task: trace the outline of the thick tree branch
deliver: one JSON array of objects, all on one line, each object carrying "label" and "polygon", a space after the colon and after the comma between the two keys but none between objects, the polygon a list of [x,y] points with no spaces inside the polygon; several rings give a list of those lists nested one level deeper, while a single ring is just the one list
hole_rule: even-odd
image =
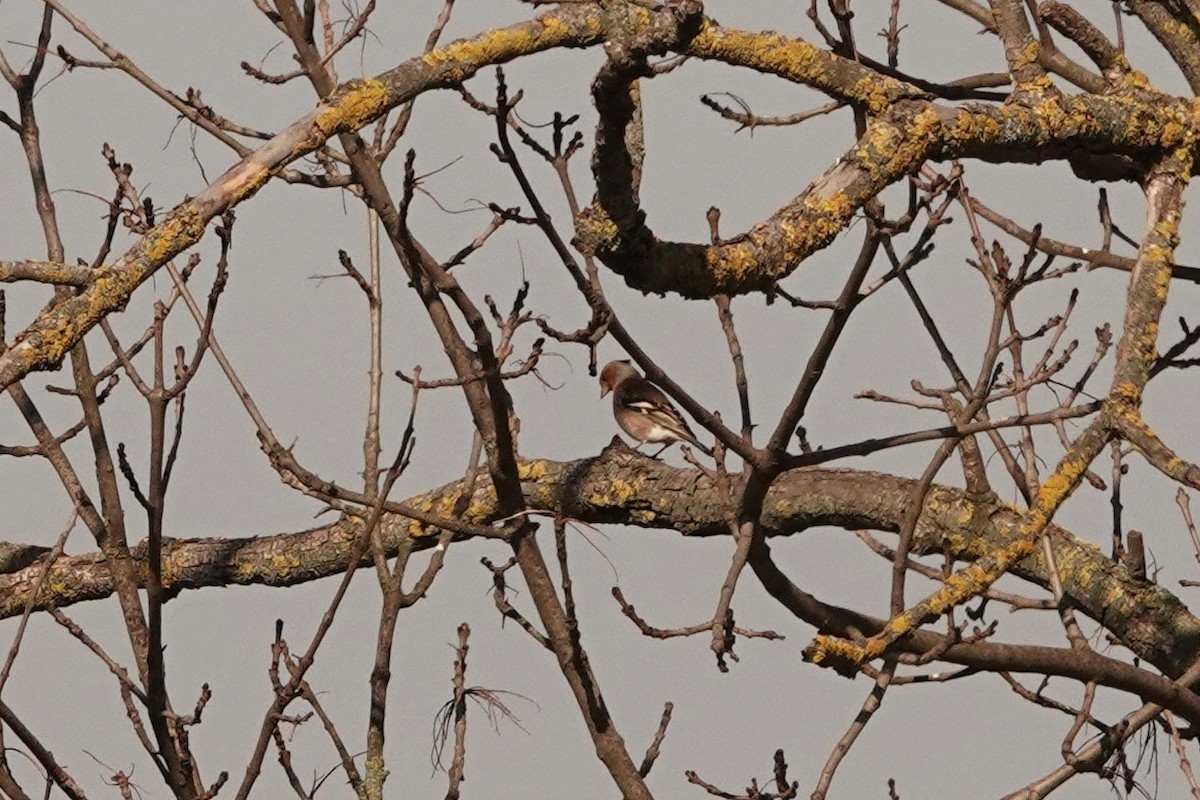
[{"label": "thick tree branch", "polygon": [[[696,470],[674,468],[616,445],[595,458],[569,462],[527,461],[521,463],[522,490],[528,507],[592,523],[615,523],[678,531],[684,537],[729,536],[729,527],[712,479]],[[1178,675],[1200,656],[1200,622],[1179,599],[1162,587],[1142,582],[1095,547],[1052,524],[1046,528],[1062,575],[1065,600],[1110,630],[1127,647],[1168,675]],[[288,586],[342,573],[363,520],[349,518],[308,531],[242,539],[163,539],[163,584],[168,596],[185,589],[232,585]],[[815,525],[897,532],[910,502],[916,480],[857,470],[803,469],[785,473],[773,485],[764,503],[762,526],[767,537],[793,536]],[[1000,502],[972,500],[964,491],[935,484],[926,497],[926,507],[914,534],[912,554],[951,554],[960,560],[977,560],[1020,537],[1021,510]],[[114,590],[100,554],[89,554],[57,560],[34,607],[62,606],[109,596]],[[410,544],[415,551],[437,546],[439,530],[387,513],[380,522],[380,538],[389,557]],[[0,578],[0,617],[19,616],[44,565],[39,562]],[[461,517],[464,522],[481,525],[498,515],[490,482],[481,476]],[[454,508],[462,487],[457,481],[405,502],[417,508]],[[1038,549],[1012,567],[1012,574],[1043,587],[1051,583],[1042,552]],[[144,576],[144,545],[133,549]],[[359,566],[372,566],[371,556],[365,553]]]}]

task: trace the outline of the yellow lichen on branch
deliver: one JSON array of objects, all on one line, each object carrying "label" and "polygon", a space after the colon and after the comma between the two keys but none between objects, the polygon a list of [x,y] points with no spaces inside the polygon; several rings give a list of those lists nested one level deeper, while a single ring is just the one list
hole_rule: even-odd
[{"label": "yellow lichen on branch", "polygon": [[[945,579],[943,586],[907,610],[892,617],[886,629],[861,643],[845,642],[837,646],[839,672],[855,669],[882,654],[891,644],[952,609],[980,595],[1018,562],[1034,554],[1038,549],[1038,543],[1052,517],[1079,484],[1087,468],[1110,436],[1110,425],[1101,414],[1076,440],[1050,477],[1043,483],[1032,506],[1022,517],[1015,536],[1003,545]],[[830,652],[830,645],[826,642],[820,652]]]},{"label": "yellow lichen on branch", "polygon": [[824,91],[834,97],[861,105],[873,114],[881,114],[893,103],[903,98],[921,96],[922,92],[915,86],[868,69],[855,62],[839,57],[796,37],[788,37],[772,31],[752,32],[722,27],[710,21],[705,23],[696,35],[681,46],[685,54],[750,68],[771,74]]},{"label": "yellow lichen on branch", "polygon": [[334,96],[332,104],[317,114],[314,124],[325,140],[337,133],[355,131],[379,116],[388,109],[388,92],[386,86],[376,78],[368,78],[350,82]]},{"label": "yellow lichen on branch", "polygon": [[822,658],[836,652],[838,671],[847,673],[879,655],[892,643],[982,592],[1019,561],[1034,554],[1050,520],[1080,483],[1089,465],[1112,437],[1128,438],[1160,469],[1187,483],[1200,478],[1161,444],[1141,418],[1139,407],[1156,351],[1159,321],[1165,304],[1178,237],[1178,223],[1191,162],[1189,149],[1163,159],[1147,182],[1147,222],[1140,251],[1127,292],[1123,335],[1117,349],[1117,363],[1102,413],[1074,441],[1052,474],[1043,482],[1029,510],[1023,515],[1014,539],[946,579],[944,586],[911,608],[892,617],[886,629],[862,643],[815,641],[808,650]]}]

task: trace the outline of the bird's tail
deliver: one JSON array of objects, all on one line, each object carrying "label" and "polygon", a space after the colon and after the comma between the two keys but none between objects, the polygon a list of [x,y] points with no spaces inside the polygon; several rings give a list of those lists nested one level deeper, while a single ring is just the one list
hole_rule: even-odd
[{"label": "bird's tail", "polygon": [[713,449],[703,444],[693,435],[691,431],[686,429],[676,431],[680,438],[703,452],[707,457],[714,458],[714,453]]}]

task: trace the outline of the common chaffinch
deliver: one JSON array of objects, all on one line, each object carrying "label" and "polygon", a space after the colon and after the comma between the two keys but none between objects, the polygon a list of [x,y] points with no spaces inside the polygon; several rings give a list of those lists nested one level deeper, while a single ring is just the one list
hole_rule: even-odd
[{"label": "common chaffinch", "polygon": [[685,420],[666,395],[656,386],[641,375],[628,360],[610,361],[601,371],[599,380],[602,398],[611,392],[613,396],[613,412],[616,421],[623,431],[635,439],[639,446],[644,443],[663,443],[663,447],[651,456],[655,458],[674,442],[681,441],[689,443],[712,457],[712,450],[698,441]]}]

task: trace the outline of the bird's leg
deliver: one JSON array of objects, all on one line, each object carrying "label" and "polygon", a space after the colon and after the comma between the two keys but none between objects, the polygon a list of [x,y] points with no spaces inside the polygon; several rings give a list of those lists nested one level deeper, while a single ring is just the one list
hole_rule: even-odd
[{"label": "bird's leg", "polygon": [[674,442],[666,442],[660,449],[650,456],[653,459],[658,459],[661,453],[665,451]]}]

